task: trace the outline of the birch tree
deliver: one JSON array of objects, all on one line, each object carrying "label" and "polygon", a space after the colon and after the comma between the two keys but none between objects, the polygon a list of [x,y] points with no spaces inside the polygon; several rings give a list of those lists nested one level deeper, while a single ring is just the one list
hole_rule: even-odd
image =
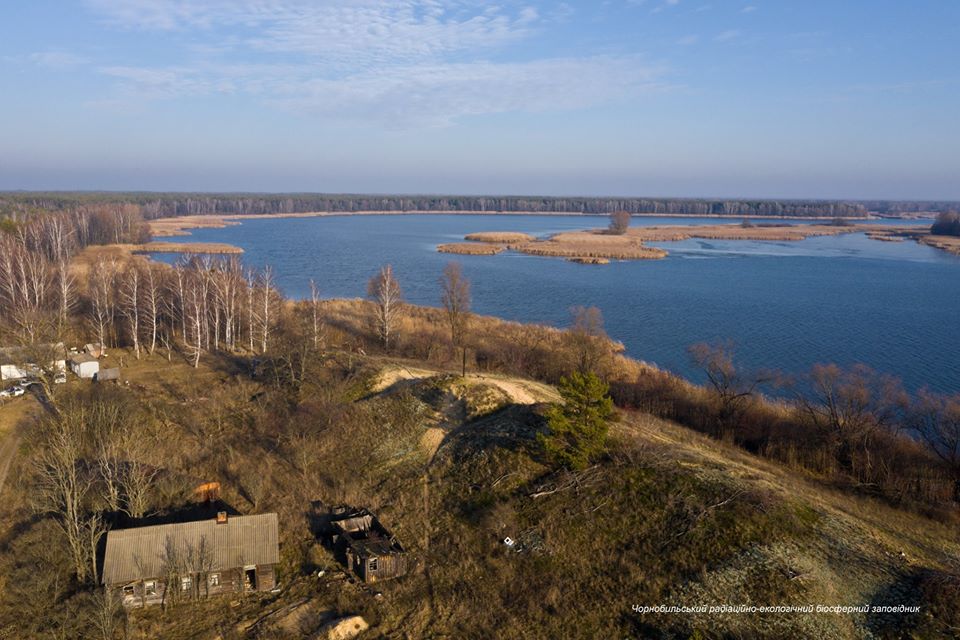
[{"label": "birch tree", "polygon": [[402,294],[400,286],[393,274],[392,268],[389,264],[381,268],[378,274],[369,280],[367,294],[373,300],[375,307],[374,323],[376,332],[385,350],[389,350],[396,323],[402,309]]},{"label": "birch tree", "polygon": [[127,321],[127,330],[133,344],[135,357],[140,360],[140,332],[141,300],[141,270],[138,264],[130,263],[120,277],[119,296],[120,309],[123,316]]}]

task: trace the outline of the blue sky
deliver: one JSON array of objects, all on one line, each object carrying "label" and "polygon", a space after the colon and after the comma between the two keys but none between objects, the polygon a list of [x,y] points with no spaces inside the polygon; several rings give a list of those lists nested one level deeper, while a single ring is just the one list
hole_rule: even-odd
[{"label": "blue sky", "polygon": [[457,0],[83,0],[0,1],[0,189],[119,189],[774,197],[960,199],[960,1],[615,0],[567,3]]}]

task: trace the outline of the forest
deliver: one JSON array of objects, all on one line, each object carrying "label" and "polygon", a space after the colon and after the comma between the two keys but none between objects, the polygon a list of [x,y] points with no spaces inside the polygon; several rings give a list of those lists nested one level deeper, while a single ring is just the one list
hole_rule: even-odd
[{"label": "forest", "polygon": [[373,211],[394,212],[488,212],[572,213],[604,215],[619,211],[635,214],[680,214],[695,215],[823,217],[865,217],[872,208],[866,204],[854,201],[810,200],[661,198],[555,197],[511,196],[399,195],[194,193],[107,192],[0,192],[0,216],[9,216],[36,210],[70,210],[101,206],[137,205],[147,219],[187,215],[210,214],[252,215],[281,213],[330,212],[344,213]]}]

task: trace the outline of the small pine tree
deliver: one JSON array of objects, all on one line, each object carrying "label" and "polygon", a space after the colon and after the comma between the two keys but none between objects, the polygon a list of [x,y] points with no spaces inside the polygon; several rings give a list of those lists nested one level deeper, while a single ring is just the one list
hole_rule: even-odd
[{"label": "small pine tree", "polygon": [[603,453],[610,421],[614,414],[613,402],[608,394],[609,386],[592,373],[575,372],[568,378],[562,378],[559,388],[563,403],[552,407],[547,414],[549,432],[538,434],[538,439],[547,457],[557,464],[573,469],[582,469]]}]

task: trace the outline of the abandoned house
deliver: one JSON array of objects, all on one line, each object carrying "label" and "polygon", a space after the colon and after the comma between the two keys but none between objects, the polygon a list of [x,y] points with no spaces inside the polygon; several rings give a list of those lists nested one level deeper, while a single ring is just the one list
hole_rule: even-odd
[{"label": "abandoned house", "polygon": [[102,582],[105,588],[120,593],[124,607],[135,607],[162,603],[169,600],[205,597],[223,593],[270,591],[276,587],[275,565],[279,562],[277,513],[246,516],[229,516],[222,511],[213,519],[174,524],[167,524],[109,531],[107,535]]},{"label": "abandoned house", "polygon": [[341,559],[356,576],[366,583],[370,583],[403,575],[407,570],[407,555],[398,540],[386,529],[374,515],[365,509],[351,510],[340,508],[332,512],[330,522],[330,540],[335,552],[342,555]]},{"label": "abandoned house", "polygon": [[92,379],[99,373],[100,369],[99,361],[94,357],[87,354],[76,354],[69,357],[69,365],[72,372],[78,377],[84,379]]}]

